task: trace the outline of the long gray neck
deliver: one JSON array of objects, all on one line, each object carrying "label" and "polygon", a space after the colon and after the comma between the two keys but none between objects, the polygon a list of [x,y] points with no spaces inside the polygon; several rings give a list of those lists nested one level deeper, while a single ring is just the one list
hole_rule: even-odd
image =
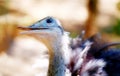
[{"label": "long gray neck", "polygon": [[53,50],[49,58],[51,58],[49,60],[49,64],[48,75],[46,76],[65,76],[65,67],[64,60],[62,55],[61,46],[62,48],[60,40],[61,41],[60,39],[59,41],[57,40],[52,47],[53,49]]}]

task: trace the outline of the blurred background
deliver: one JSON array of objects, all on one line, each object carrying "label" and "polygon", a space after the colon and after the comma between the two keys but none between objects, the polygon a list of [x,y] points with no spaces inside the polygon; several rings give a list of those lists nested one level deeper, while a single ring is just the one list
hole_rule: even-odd
[{"label": "blurred background", "polygon": [[[71,32],[80,33],[81,29],[85,28],[87,32],[88,30],[90,35],[92,33],[94,32],[97,32],[97,30],[103,29],[107,30],[105,32],[109,33],[113,33],[114,31],[114,34],[119,35],[119,28],[117,30],[117,27],[119,27],[120,16],[120,0],[82,0],[44,0],[6,0],[0,0],[0,24],[1,26],[6,25],[12,25],[10,26],[16,25],[23,26],[27,26],[47,16],[52,16],[57,18],[61,21],[64,28],[66,30]],[[95,30],[90,30],[93,29]]]},{"label": "blurred background", "polygon": [[[71,33],[73,37],[81,33],[81,31],[83,28],[86,32],[85,37],[87,38],[97,33],[101,33],[103,39],[107,39],[107,40],[116,42],[120,41],[120,0],[0,0],[0,52],[4,52],[6,50],[12,45],[11,42],[15,39],[13,38],[19,37],[18,35],[19,31],[15,28],[18,26],[28,26],[37,21],[47,16],[52,16],[58,18],[61,22],[65,30],[71,32]],[[23,45],[24,47],[26,46],[21,43],[21,44],[18,45]],[[0,75],[0,76],[4,76],[2,75]],[[19,38],[18,41],[19,43]],[[32,41],[31,44],[32,46]],[[28,44],[30,45],[29,42]],[[9,74],[8,76],[10,76]],[[22,74],[21,76],[23,76]]]},{"label": "blurred background", "polygon": [[106,33],[114,35],[116,35],[112,37],[119,36],[120,34],[120,13],[120,0],[64,0],[66,1],[62,0],[25,0],[0,0],[0,26],[7,25],[12,25],[27,26],[47,16],[52,16],[57,18],[61,21],[64,28],[64,29],[73,33],[77,33],[79,34],[83,28],[87,30],[85,31],[88,31],[86,35],[89,37],[88,35],[91,35],[99,31],[100,33],[100,29],[105,29],[101,31]]}]

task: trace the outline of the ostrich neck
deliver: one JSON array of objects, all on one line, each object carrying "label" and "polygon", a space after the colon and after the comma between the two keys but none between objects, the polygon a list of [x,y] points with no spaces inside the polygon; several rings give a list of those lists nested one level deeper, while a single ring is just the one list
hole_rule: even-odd
[{"label": "ostrich neck", "polygon": [[61,41],[60,43],[61,40],[56,40],[54,44],[53,42],[54,45],[51,45],[53,49],[49,52],[50,54],[49,60],[49,64],[48,75],[46,76],[65,76],[65,68],[64,59],[63,59],[61,47],[63,47],[61,45]]},{"label": "ostrich neck", "polygon": [[44,43],[49,50],[49,67],[48,71],[47,76],[65,76],[65,69],[66,69],[63,57],[62,48],[62,41],[61,43],[62,39],[62,35],[60,34],[52,33],[52,35],[50,31],[50,33],[45,33],[43,32],[38,34],[35,32],[36,33],[32,34],[34,37]]}]

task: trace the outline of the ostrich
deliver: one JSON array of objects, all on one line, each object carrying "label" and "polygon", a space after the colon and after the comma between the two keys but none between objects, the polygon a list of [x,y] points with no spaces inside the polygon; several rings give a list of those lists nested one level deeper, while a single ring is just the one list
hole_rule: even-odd
[{"label": "ostrich", "polygon": [[18,28],[26,30],[25,31],[21,33],[26,33],[30,35],[32,34],[33,35],[39,39],[41,39],[41,41],[43,41],[48,48],[49,50],[49,65],[48,72],[47,76],[65,76],[65,69],[66,71],[65,62],[63,56],[63,52],[61,51],[62,45],[61,40],[62,42],[62,35],[64,34],[63,30],[64,31],[59,21],[56,19],[52,17],[47,17],[43,19],[28,27],[18,27]]},{"label": "ostrich", "polygon": [[[48,47],[50,56],[49,59],[49,67],[48,71],[47,76],[65,76],[65,72],[67,67],[70,70],[71,74],[71,76],[119,76],[120,74],[118,68],[120,68],[119,64],[120,62],[119,57],[120,59],[120,52],[118,48],[117,51],[113,51],[116,49],[110,49],[107,51],[105,51],[107,47],[111,46],[112,45],[120,44],[120,43],[107,44],[107,43],[100,39],[95,36],[92,37],[85,40],[81,38],[84,34],[84,32],[81,33],[83,34],[74,39],[72,39],[68,37],[68,33],[63,29],[60,23],[56,18],[51,17],[47,17],[39,21],[28,27],[19,27],[17,28],[22,29],[25,31],[22,33],[26,33],[30,35],[34,35],[37,39],[41,39],[42,42]],[[112,66],[114,69],[114,65],[116,71],[110,70],[109,70]],[[112,55],[116,55],[116,57],[112,57]],[[113,74],[110,72],[113,71]],[[66,41],[64,40],[68,40],[68,42]],[[68,52],[69,50],[69,54]]]},{"label": "ostrich", "polygon": [[[56,19],[52,17],[47,17],[43,19],[28,27],[23,27],[19,26],[18,28],[23,30],[25,31],[21,33],[23,33],[31,35],[33,35],[37,38],[42,40],[40,41],[43,41],[43,44],[44,42],[47,47],[48,47],[50,56],[49,59],[49,63],[48,76],[65,76],[66,66],[67,65],[70,63],[70,58],[71,58],[70,54],[72,49],[71,48],[69,45],[69,41],[71,41],[71,40],[68,36],[68,32],[64,31],[59,21]],[[85,54],[86,55],[87,50],[90,48],[90,44],[88,44],[84,47],[86,48],[80,53],[79,53],[81,58],[80,60],[80,64],[78,65],[81,65],[83,60],[82,58]]]}]

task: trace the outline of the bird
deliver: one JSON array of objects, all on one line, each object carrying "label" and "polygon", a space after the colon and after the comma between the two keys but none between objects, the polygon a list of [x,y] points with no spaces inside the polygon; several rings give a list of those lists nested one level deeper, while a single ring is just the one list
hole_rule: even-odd
[{"label": "bird", "polygon": [[83,30],[79,36],[75,38],[70,38],[69,36],[69,32],[65,31],[62,26],[59,20],[53,17],[49,16],[48,16],[31,25],[28,27],[24,27],[18,26],[18,28],[24,30],[23,34],[26,33],[30,35],[34,35],[37,39],[41,39],[42,42],[48,47],[49,51],[49,66],[47,76],[66,76],[66,69],[70,70],[71,76],[120,76],[120,70],[119,72],[120,64],[120,49],[112,48],[108,48],[111,46],[116,45],[120,45],[120,43],[110,43],[106,42],[99,37],[99,35],[95,35],[87,39],[84,39],[84,37],[85,31]]},{"label": "bird", "polygon": [[56,19],[52,17],[47,17],[39,21],[28,27],[18,27],[18,28],[23,30],[23,29],[26,31],[22,32],[22,34],[25,33],[30,35],[33,34],[38,38],[42,39],[43,43],[46,43],[44,44],[48,47],[49,51],[49,55],[50,53],[49,58],[49,66],[47,76],[65,76],[65,67],[66,69],[65,65],[65,61],[64,61],[61,49],[62,46],[61,41],[63,33],[63,29],[59,21]]}]

